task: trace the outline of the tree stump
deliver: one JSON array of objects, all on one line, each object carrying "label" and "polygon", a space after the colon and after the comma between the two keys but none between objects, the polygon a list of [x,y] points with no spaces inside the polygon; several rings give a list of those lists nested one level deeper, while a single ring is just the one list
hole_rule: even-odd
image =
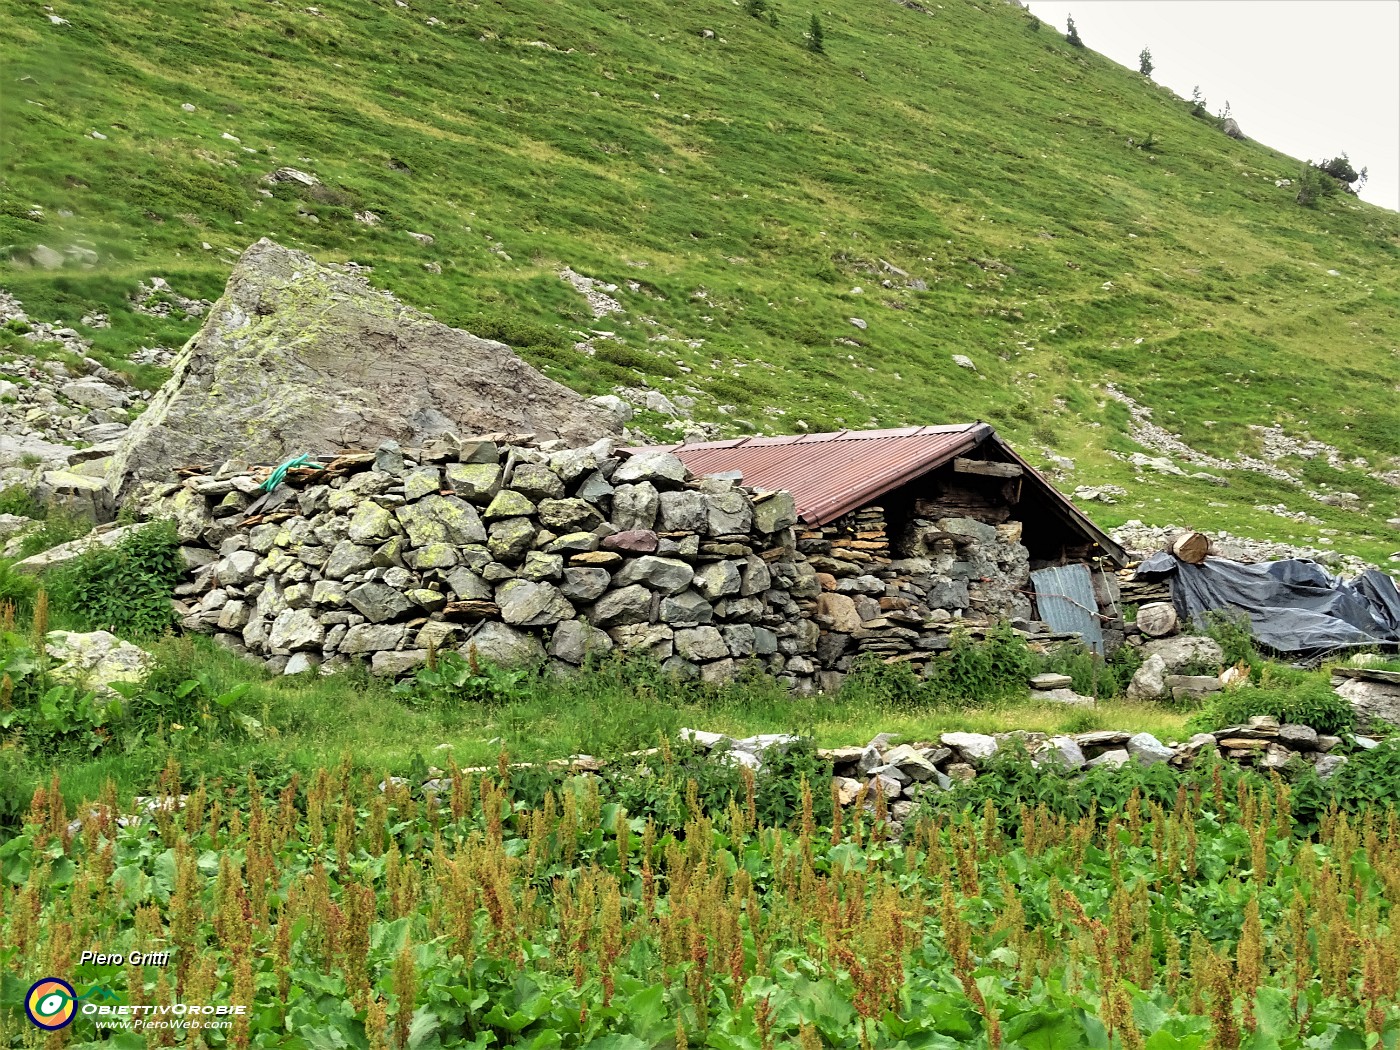
[{"label": "tree stump", "polygon": [[1166,637],[1177,632],[1179,620],[1174,606],[1169,603],[1159,602],[1144,605],[1139,608],[1136,623],[1142,634],[1154,638]]}]

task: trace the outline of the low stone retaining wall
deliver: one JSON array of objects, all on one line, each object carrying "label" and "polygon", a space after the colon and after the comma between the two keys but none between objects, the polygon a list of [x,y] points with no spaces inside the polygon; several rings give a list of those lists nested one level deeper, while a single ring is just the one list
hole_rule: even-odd
[{"label": "low stone retaining wall", "polygon": [[[1349,761],[1345,755],[1332,753],[1344,744],[1341,737],[1320,734],[1306,725],[1282,724],[1270,716],[1257,716],[1247,723],[1193,736],[1189,741],[1163,743],[1151,734],[1109,730],[1057,736],[1021,731],[993,735],[959,732],[944,733],[934,742],[896,744],[884,733],[864,746],[822,750],[818,754],[834,763],[833,792],[843,806],[882,796],[894,821],[907,819],[925,792],[951,789],[956,782],[974,779],[1002,749],[1018,746],[1026,750],[1035,764],[1056,764],[1071,770],[1136,763],[1145,766],[1163,763],[1180,769],[1209,752],[1260,771],[1283,770],[1292,763],[1311,764],[1325,780]],[[791,736],[758,736],[736,741],[718,734],[683,729],[681,734],[719,757],[754,768],[761,768],[763,751],[795,741]],[[1351,741],[1363,750],[1377,746],[1376,739],[1356,736]]]}]

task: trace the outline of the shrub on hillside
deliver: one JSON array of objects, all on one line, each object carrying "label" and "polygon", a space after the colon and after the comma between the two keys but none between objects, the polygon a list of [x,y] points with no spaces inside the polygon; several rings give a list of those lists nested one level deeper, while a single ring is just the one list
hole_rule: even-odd
[{"label": "shrub on hillside", "polygon": [[1351,162],[1345,153],[1337,157],[1332,157],[1313,166],[1324,175],[1328,176],[1349,193],[1357,193],[1366,183],[1369,173],[1364,167],[1359,171],[1351,166]]},{"label": "shrub on hillside", "polygon": [[1400,741],[1390,740],[1371,750],[1351,755],[1347,763],[1324,782],[1311,767],[1304,770],[1294,787],[1293,811],[1302,823],[1320,822],[1332,806],[1356,815],[1369,807],[1379,811],[1400,799]]},{"label": "shrub on hillside", "polygon": [[174,523],[160,520],[141,526],[113,547],[92,546],[77,559],[51,572],[45,582],[57,608],[71,616],[84,630],[106,630],[128,637],[151,637],[161,635],[175,623],[175,613],[171,601],[172,591],[184,572]]},{"label": "shrub on hillside", "polygon": [[1230,689],[1210,697],[1200,712],[1189,721],[1188,728],[1193,732],[1211,732],[1228,726],[1245,724],[1254,716],[1271,715],[1283,723],[1305,724],[1324,734],[1336,734],[1353,728],[1355,717],[1349,702],[1335,693],[1325,679],[1313,678],[1291,684],[1277,684],[1266,676],[1260,686]]},{"label": "shrub on hillside", "polygon": [[0,515],[14,515],[39,520],[44,517],[44,509],[29,489],[22,485],[11,485],[0,491]]}]

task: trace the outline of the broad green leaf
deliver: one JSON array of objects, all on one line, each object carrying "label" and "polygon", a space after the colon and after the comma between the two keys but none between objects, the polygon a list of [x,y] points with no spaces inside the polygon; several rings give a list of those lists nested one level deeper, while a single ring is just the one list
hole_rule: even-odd
[{"label": "broad green leaf", "polygon": [[674,1033],[674,1027],[668,1017],[664,987],[658,983],[645,988],[628,999],[626,1005],[626,1015],[630,1022],[631,1033],[639,1038],[656,1040]]},{"label": "broad green leaf", "polygon": [[1176,1035],[1164,1029],[1155,1032],[1147,1038],[1144,1045],[1146,1050],[1199,1050],[1205,1043],[1207,1036],[1200,1034]]},{"label": "broad green leaf", "polygon": [[1269,986],[1260,987],[1256,1000],[1255,1014],[1257,1019],[1257,1031],[1276,1040],[1280,1040],[1294,1035],[1297,1030],[1297,1024],[1293,1017],[1290,995],[1281,988]]},{"label": "broad green leaf", "polygon": [[612,1034],[588,1041],[589,1050],[651,1050],[655,1042],[642,1039],[630,1034]]},{"label": "broad green leaf", "polygon": [[415,1012],[411,1022],[407,1045],[410,1050],[426,1050],[430,1043],[435,1046],[440,1043],[437,1033],[441,1025],[440,1019],[429,1006],[422,1006]]},{"label": "broad green leaf", "polygon": [[138,865],[128,864],[115,869],[109,881],[111,886],[118,891],[118,906],[125,910],[133,910],[149,896],[149,878]]},{"label": "broad green leaf", "polygon": [[1007,1020],[1002,1026],[1002,1032],[1008,1046],[1013,1044],[1023,1050],[1058,1050],[1084,1044],[1086,1030],[1072,1012],[1039,1008],[1019,1014]]}]

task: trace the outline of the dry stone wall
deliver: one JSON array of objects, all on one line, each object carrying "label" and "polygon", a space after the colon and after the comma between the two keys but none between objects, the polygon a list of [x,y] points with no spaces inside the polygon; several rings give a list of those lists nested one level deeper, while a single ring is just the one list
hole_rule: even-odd
[{"label": "dry stone wall", "polygon": [[[1020,596],[1028,559],[1013,530],[960,517],[928,522],[918,557],[892,558],[881,507],[866,507],[829,527],[799,529],[792,497],[786,492],[756,492],[727,477],[694,477],[679,457],[661,451],[618,457],[610,438],[581,449],[500,434],[465,441],[447,436],[413,451],[394,444],[293,468],[268,492],[270,469],[233,461],[214,471],[189,470],[179,482],[148,486],[137,496],[145,516],[175,519],[191,577],[177,589],[185,625],[288,674],[364,661],[378,674],[400,676],[425,663],[431,650],[455,650],[506,664],[547,659],[560,670],[579,667],[590,654],[616,650],[648,654],[679,675],[723,682],[753,660],[797,692],[834,691],[861,654],[926,666],[958,627],[977,635],[1008,612],[996,594]],[[1016,620],[1028,638],[1055,639],[1044,625]]]},{"label": "dry stone wall", "polygon": [[485,441],[442,440],[408,455],[391,443],[374,452],[340,457],[322,469],[295,467],[269,495],[261,490],[268,471],[236,464],[147,491],[142,500],[147,516],[175,518],[192,576],[179,589],[186,624],[289,673],[365,659],[377,674],[402,675],[425,662],[430,649],[455,649],[505,664],[547,658],[561,668],[577,667],[589,653],[620,649],[651,654],[675,673],[717,681],[732,676],[743,661],[755,659],[796,688],[810,688],[818,629],[801,615],[795,596],[816,594],[815,572],[795,558],[793,501],[787,493],[756,494],[727,480],[693,478],[678,457],[662,453],[620,459],[608,439],[581,449]]},{"label": "dry stone wall", "polygon": [[949,648],[955,628],[977,637],[999,621],[1008,620],[1030,640],[1063,641],[1072,636],[1052,633],[1047,625],[1030,619],[1028,550],[1021,544],[1020,522],[992,525],[966,516],[910,520],[891,543],[883,506],[868,506],[819,528],[800,529],[797,534],[798,553],[814,568],[821,593],[805,610],[822,629],[817,651],[823,687],[830,690],[861,656],[873,654],[889,662],[908,662],[922,671],[938,653]]}]

